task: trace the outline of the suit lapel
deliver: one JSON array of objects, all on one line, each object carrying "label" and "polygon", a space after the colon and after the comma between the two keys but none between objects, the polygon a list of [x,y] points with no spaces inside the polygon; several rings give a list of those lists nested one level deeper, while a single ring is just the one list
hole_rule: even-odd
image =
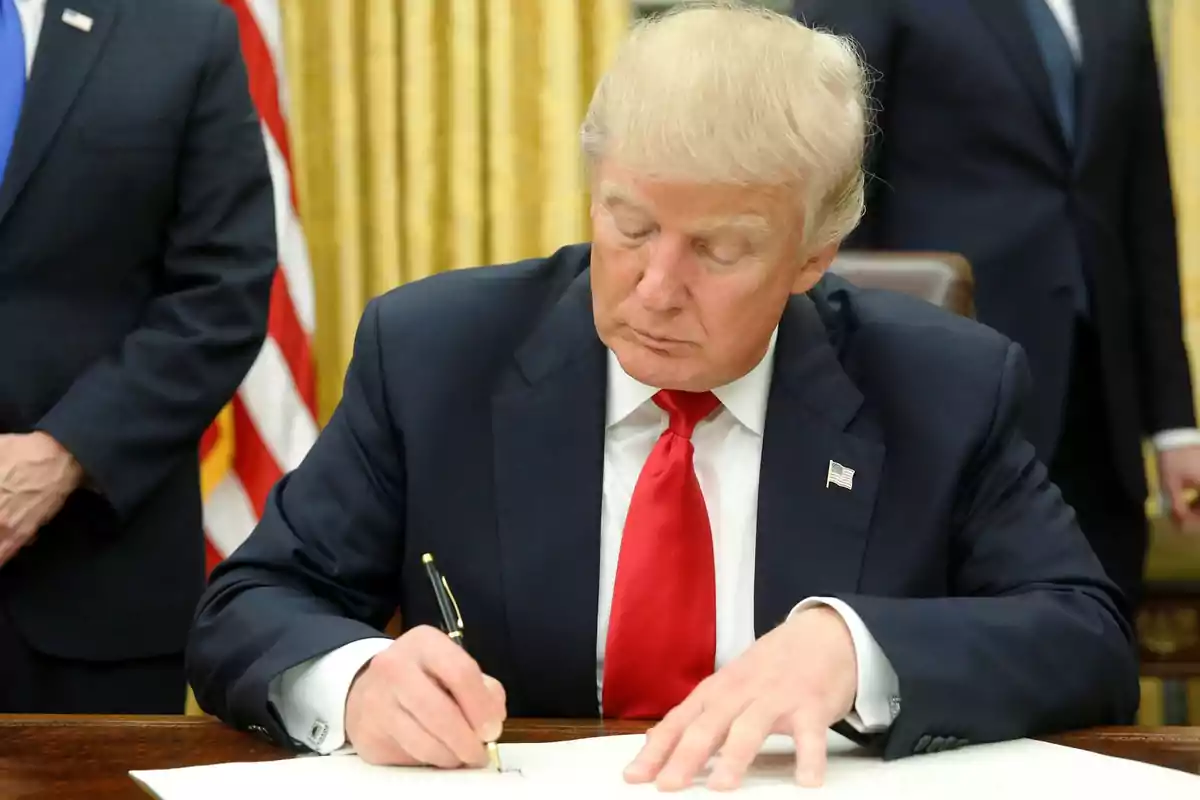
[{"label": "suit lapel", "polygon": [[[808,596],[842,593],[856,590],[884,456],[883,442],[869,419],[856,419],[864,398],[843,368],[817,306],[809,296],[794,296],[780,325],[765,427],[761,464],[755,570],[755,630],[759,637],[783,621],[796,603]],[[851,490],[827,482],[831,461],[854,470]],[[821,288],[812,293],[820,303]]]},{"label": "suit lapel", "polygon": [[[99,0],[49,0],[26,93],[21,117],[13,144],[8,171],[0,189],[0,222],[8,212],[20,192],[49,148],[59,127],[84,83],[116,20],[118,3]],[[91,31],[84,31],[62,22],[62,14],[69,8],[92,19]]]},{"label": "suit lapel", "polygon": [[606,352],[594,329],[588,271],[583,271],[517,356],[517,364],[503,380],[493,402],[494,461],[501,560],[509,627],[515,652],[536,655],[517,659],[526,697],[534,716],[597,717],[596,650],[606,389]]},{"label": "suit lapel", "polygon": [[1056,112],[1050,83],[1034,33],[1019,0],[970,0],[978,15],[982,18],[999,42],[1013,67],[1030,93],[1035,105],[1045,124],[1049,126],[1056,140],[1065,148],[1067,144]]}]

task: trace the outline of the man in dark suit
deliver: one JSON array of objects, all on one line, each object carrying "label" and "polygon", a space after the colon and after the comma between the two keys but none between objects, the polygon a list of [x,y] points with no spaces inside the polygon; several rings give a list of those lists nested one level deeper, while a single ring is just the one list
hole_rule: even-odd
[{"label": "man in dark suit", "polygon": [[276,257],[272,188],[261,130],[250,98],[234,15],[214,0],[0,0],[0,415],[0,712],[180,713],[186,700],[183,654],[188,624],[204,585],[204,552],[198,470],[198,438],[245,376],[263,340]]},{"label": "man in dark suit", "polygon": [[1105,567],[1136,608],[1140,601],[1147,534],[1143,436],[1154,438],[1162,485],[1176,519],[1189,527],[1196,520],[1187,495],[1200,478],[1191,378],[1182,332],[1173,207],[1154,48],[1145,0],[796,0],[800,20],[855,38],[876,74],[873,103],[878,127],[869,159],[866,219],[844,246],[870,250],[950,250],[967,256],[975,274],[978,318],[1023,345],[1033,373],[1033,395],[1027,431]]},{"label": "man in dark suit", "polygon": [[[710,786],[732,788],[771,730],[792,734],[800,782],[821,781],[828,725],[896,757],[1131,718],[1137,704],[1136,661],[1118,597],[1019,428],[1028,381],[1021,350],[1000,334],[913,298],[855,290],[825,272],[862,210],[864,103],[858,62],[844,40],[805,29],[787,16],[734,8],[687,10],[638,28],[596,91],[581,138],[593,181],[593,242],[517,264],[442,274],[398,289],[372,302],[363,316],[342,402],[303,464],[276,486],[257,530],[213,575],[189,644],[189,674],[203,709],[279,743],[329,754],[348,743],[370,762],[448,766],[481,763],[505,716],[661,718],[626,778],[674,789],[688,785],[719,748]],[[436,629],[443,619],[423,561],[433,553],[455,598],[454,638]],[[379,633],[397,608],[407,630],[394,641]],[[796,80],[763,80],[770,62],[790,65]]]}]

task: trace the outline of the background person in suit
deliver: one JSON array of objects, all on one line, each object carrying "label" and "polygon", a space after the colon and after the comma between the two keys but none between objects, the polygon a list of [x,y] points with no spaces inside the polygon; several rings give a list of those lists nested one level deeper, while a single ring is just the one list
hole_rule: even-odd
[{"label": "background person in suit", "polygon": [[1174,217],[1155,52],[1145,0],[796,0],[795,11],[804,22],[855,38],[876,74],[873,100],[879,129],[871,147],[866,217],[845,247],[874,250],[947,250],[965,254],[974,269],[978,318],[1021,343],[1030,358],[1034,393],[1027,427],[1031,438],[1108,572],[1135,606],[1140,602],[1147,536],[1142,436],[1152,436],[1159,452],[1159,474],[1176,519],[1188,526],[1196,521],[1186,493],[1200,481],[1200,434],[1194,429],[1193,390],[1182,332]]},{"label": "background person in suit", "polygon": [[275,257],[274,205],[261,130],[251,102],[233,14],[213,0],[0,0],[0,391],[0,712],[180,713],[187,697],[182,655],[191,615],[205,583],[198,467],[198,438],[246,375],[264,336]]},{"label": "background person in suit", "polygon": [[[342,401],[303,464],[276,486],[258,529],[213,574],[189,644],[189,675],[203,709],[277,742],[328,754],[348,741],[370,762],[478,764],[506,716],[662,718],[627,777],[672,789],[686,785],[720,747],[711,785],[733,787],[771,729],[796,737],[800,781],[821,780],[827,726],[842,722],[877,740],[888,758],[1131,718],[1138,700],[1136,661],[1117,595],[1018,428],[1027,383],[1021,351],[1001,334],[911,298],[853,290],[825,272],[862,208],[863,74],[846,41],[805,29],[787,16],[737,8],[681,11],[637,30],[597,89],[582,135],[593,178],[594,242],[508,266],[451,272],[403,286],[372,302],[363,316]],[[421,560],[433,551],[454,591],[465,625],[465,651],[433,627],[441,618]],[[407,630],[393,642],[379,632],[398,607]]]}]

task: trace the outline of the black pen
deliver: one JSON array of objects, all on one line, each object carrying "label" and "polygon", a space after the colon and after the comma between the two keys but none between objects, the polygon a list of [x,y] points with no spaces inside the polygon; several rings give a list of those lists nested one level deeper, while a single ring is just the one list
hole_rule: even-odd
[{"label": "black pen", "polygon": [[[424,553],[422,560],[431,583],[439,608],[447,635],[460,646],[465,649],[465,642],[463,638],[463,621],[456,602],[445,578],[440,573],[433,561],[432,553]],[[490,764],[498,772],[502,771],[497,744],[492,741],[486,743]]]}]

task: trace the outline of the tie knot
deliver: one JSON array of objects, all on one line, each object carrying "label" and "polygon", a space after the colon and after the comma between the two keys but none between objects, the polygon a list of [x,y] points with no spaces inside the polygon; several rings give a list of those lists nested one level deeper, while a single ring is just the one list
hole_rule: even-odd
[{"label": "tie knot", "polygon": [[654,402],[669,414],[669,429],[678,436],[690,439],[696,425],[707,416],[719,405],[719,401],[712,392],[690,392],[678,390],[661,390],[653,396]]}]

